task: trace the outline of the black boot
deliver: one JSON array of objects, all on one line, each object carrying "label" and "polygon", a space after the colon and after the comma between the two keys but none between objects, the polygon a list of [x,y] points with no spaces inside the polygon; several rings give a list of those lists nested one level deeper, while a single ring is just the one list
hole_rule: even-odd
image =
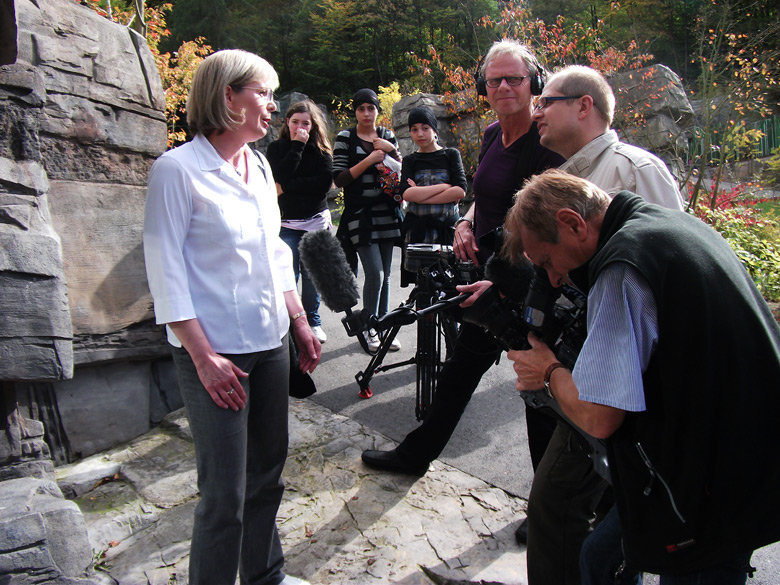
[{"label": "black boot", "polygon": [[525,518],[518,527],[515,532],[515,537],[518,544],[522,546],[527,544],[528,528],[527,523],[528,525],[527,518]]},{"label": "black boot", "polygon": [[388,451],[367,450],[362,453],[362,461],[369,467],[381,470],[404,473],[412,475],[421,476],[426,473],[428,466],[422,467],[417,467],[406,462],[400,457],[395,449]]}]

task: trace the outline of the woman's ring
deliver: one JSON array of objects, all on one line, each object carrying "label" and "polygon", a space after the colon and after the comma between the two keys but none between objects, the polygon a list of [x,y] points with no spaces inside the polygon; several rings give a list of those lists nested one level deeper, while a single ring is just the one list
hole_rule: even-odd
[{"label": "woman's ring", "polygon": [[231,395],[233,394],[235,390],[231,388],[228,392],[227,390],[227,395]]}]

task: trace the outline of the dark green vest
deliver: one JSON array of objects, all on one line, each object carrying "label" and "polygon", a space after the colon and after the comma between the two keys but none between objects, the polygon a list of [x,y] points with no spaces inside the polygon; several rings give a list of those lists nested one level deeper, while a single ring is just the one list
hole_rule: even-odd
[{"label": "dark green vest", "polygon": [[636,268],[649,284],[657,304],[659,340],[643,379],[647,411],[627,414],[624,423],[608,441],[610,467],[624,533],[624,550],[631,566],[653,573],[683,573],[709,566],[723,558],[754,549],[780,539],[780,328],[747,272],[722,236],[692,215],[649,204],[634,194],[622,191],[610,204],[602,225],[597,252],[586,266],[588,288],[610,262],[625,262]]}]

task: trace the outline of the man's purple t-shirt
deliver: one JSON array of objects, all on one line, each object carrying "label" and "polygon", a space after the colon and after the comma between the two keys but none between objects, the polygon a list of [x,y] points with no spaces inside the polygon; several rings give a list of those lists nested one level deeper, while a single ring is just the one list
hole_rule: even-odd
[{"label": "man's purple t-shirt", "polygon": [[[566,159],[542,146],[539,142],[539,136],[535,121],[526,134],[516,140],[508,147],[503,146],[501,125],[497,122],[488,127],[483,138],[483,151],[492,134],[498,133],[484,152],[473,180],[473,188],[475,203],[475,235],[480,246],[480,239],[503,224],[508,210],[513,204],[514,195],[528,178],[547,169],[560,166]],[[531,172],[518,176],[518,156],[531,156],[530,164],[521,166]]]}]

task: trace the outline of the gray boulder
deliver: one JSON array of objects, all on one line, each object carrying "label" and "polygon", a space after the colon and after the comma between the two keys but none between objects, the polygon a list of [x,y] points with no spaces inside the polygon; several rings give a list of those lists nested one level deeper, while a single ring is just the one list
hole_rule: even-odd
[{"label": "gray boulder", "polygon": [[[666,159],[673,157],[688,147],[684,131],[692,120],[694,113],[679,76],[665,65],[657,64],[637,70],[614,75],[608,80],[616,96],[617,104],[616,109],[625,114],[619,129],[622,136],[626,141],[652,151]],[[633,115],[638,115],[645,124],[634,124]]]},{"label": "gray boulder", "polygon": [[0,501],[4,502],[0,510],[0,575],[4,575],[7,583],[37,583],[43,585],[91,585],[98,582],[91,573],[92,555],[84,517],[75,503],[65,500],[55,481],[30,478],[19,478],[0,483]]},{"label": "gray boulder", "polygon": [[399,145],[400,152],[404,156],[414,151],[415,147],[410,134],[408,124],[408,117],[411,110],[417,107],[425,106],[431,109],[439,122],[438,129],[439,140],[442,145],[453,146],[457,141],[452,131],[451,125],[454,115],[438,94],[420,93],[405,97],[394,105],[392,115],[394,129]]}]

